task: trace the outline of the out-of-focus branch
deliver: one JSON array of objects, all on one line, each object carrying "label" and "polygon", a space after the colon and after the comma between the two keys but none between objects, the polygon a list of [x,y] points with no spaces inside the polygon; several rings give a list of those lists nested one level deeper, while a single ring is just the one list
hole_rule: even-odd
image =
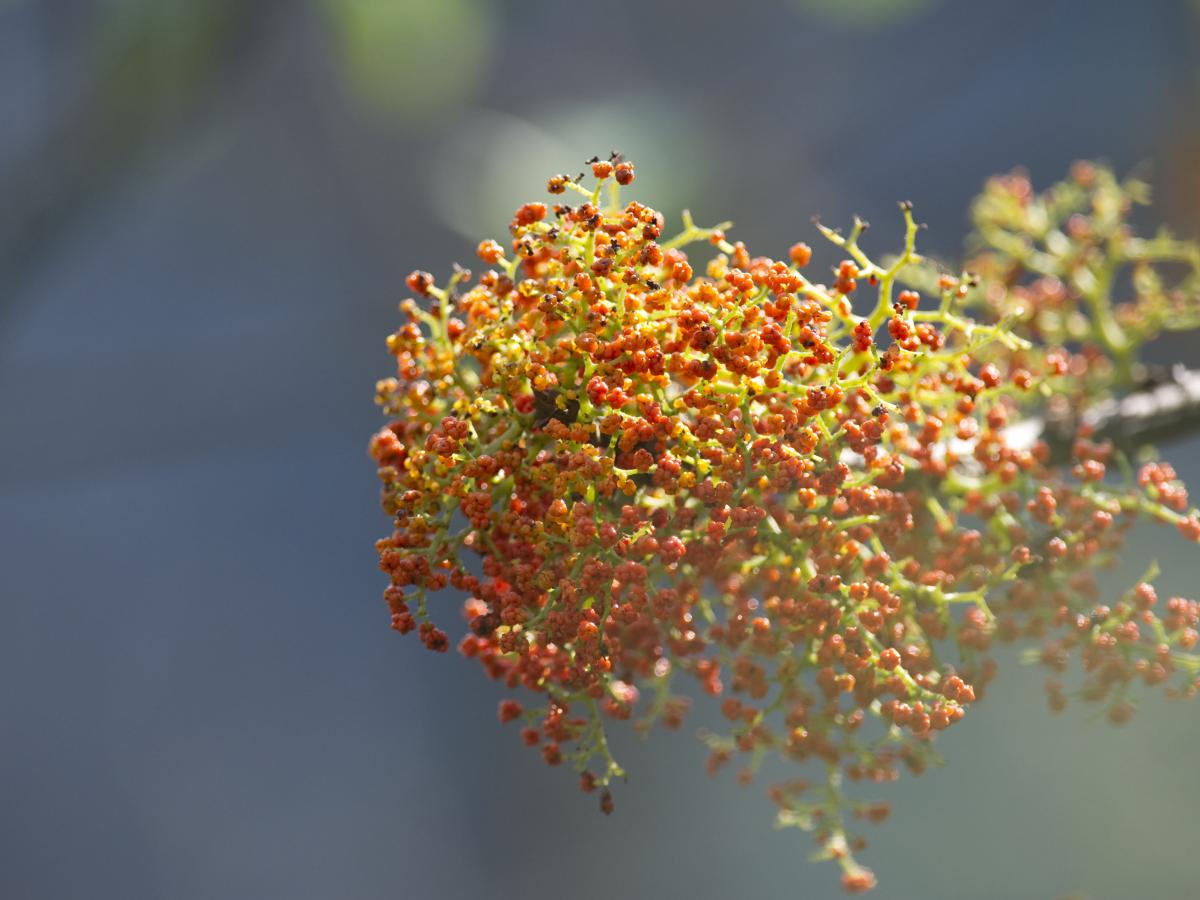
[{"label": "out-of-focus branch", "polygon": [[1118,449],[1130,455],[1143,446],[1171,441],[1200,431],[1200,371],[1179,365],[1150,381],[1141,389],[1121,397],[1105,400],[1085,410],[1081,415],[1052,418],[1032,418],[1015,424],[1007,432],[1011,445],[1021,448],[1031,447],[1040,439],[1050,445],[1052,462],[1063,463],[1070,459],[1072,446],[1079,426],[1089,428],[1093,440],[1110,441]]}]

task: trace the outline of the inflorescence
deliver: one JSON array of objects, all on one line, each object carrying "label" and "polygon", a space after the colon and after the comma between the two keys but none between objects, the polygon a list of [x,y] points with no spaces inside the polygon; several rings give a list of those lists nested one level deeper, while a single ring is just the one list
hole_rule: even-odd
[{"label": "inflorescence", "polygon": [[[1077,165],[1068,181],[1039,196],[1018,173],[992,181],[974,211],[981,244],[974,275],[942,274],[918,254],[912,206],[902,203],[903,249],[894,259],[876,263],[860,248],[861,220],[846,234],[817,226],[843,257],[825,284],[809,278],[810,247],[797,242],[781,260],[753,255],[720,227],[698,227],[685,212],[683,232],[665,239],[662,214],[617,195],[636,178],[633,163],[616,156],[590,160],[593,188],[580,176],[550,178],[548,192],[569,202],[524,204],[513,216],[509,241],[479,244],[480,276],[457,266],[443,286],[425,271],[409,275],[404,323],[387,341],[399,369],[376,388],[389,422],[370,442],[395,530],[377,544],[393,627],[439,652],[451,646],[437,592],[450,587],[466,596],[460,652],[524,697],[500,702],[499,720],[522,723],[521,738],[551,765],[570,764],[607,814],[613,781],[624,774],[605,741],[607,719],[678,728],[690,704],[675,679],[691,677],[728,720],[727,733],[706,735],[712,772],[736,758],[745,784],[771,753],[814,770],[769,788],[781,824],[813,830],[823,855],[840,861],[847,890],[868,890],[875,878],[853,855],[865,844],[854,823],[886,819],[888,806],[848,797],[847,782],[885,782],[928,767],[933,735],[961,720],[995,675],[990,650],[997,641],[1034,641],[1039,659],[1056,672],[1081,662],[1080,698],[1102,704],[1114,723],[1128,719],[1135,684],[1162,685],[1174,696],[1198,691],[1197,602],[1176,597],[1161,601],[1147,578],[1103,604],[1094,571],[1114,562],[1129,528],[1139,519],[1169,523],[1191,541],[1200,540],[1200,523],[1170,465],[1152,462],[1134,473],[1120,449],[1079,434],[1067,465],[1053,464],[1045,442],[1022,448],[1009,440],[1009,426],[1031,410],[1074,408],[1135,385],[1138,347],[1164,328],[1200,322],[1200,250],[1166,235],[1140,240],[1125,221],[1141,190],[1092,165]],[[1122,268],[1132,269],[1129,302],[1113,301]],[[1068,689],[1051,679],[1049,701],[1060,708]]]}]

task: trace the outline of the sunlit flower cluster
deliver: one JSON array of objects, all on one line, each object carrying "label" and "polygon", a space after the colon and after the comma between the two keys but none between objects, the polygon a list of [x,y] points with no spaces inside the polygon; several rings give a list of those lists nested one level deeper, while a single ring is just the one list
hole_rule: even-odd
[{"label": "sunlit flower cluster", "polygon": [[[662,214],[617,195],[635,180],[634,164],[617,156],[589,161],[592,177],[556,175],[546,185],[552,199],[516,209],[506,240],[480,243],[478,276],[458,266],[444,284],[421,270],[409,276],[403,323],[387,340],[398,369],[376,389],[389,422],[370,442],[395,530],[377,543],[393,627],[439,652],[456,647],[516,693],[498,711],[551,766],[570,765],[608,813],[620,769],[605,740],[610,720],[678,727],[693,696],[714,698],[728,728],[707,736],[712,771],[735,761],[739,780],[750,783],[769,754],[805,765],[799,777],[769,786],[781,824],[812,829],[824,855],[840,861],[847,890],[869,890],[875,877],[854,858],[864,843],[855,823],[885,819],[887,806],[854,797],[850,782],[884,782],[928,766],[934,734],[964,719],[996,672],[988,651],[997,640],[1033,641],[1035,655],[1057,671],[1076,656],[1084,669],[1083,697],[1103,703],[1114,722],[1128,718],[1132,685],[1156,683],[1188,696],[1197,692],[1197,603],[1158,597],[1148,578],[1105,606],[1094,580],[1137,518],[1168,522],[1190,540],[1200,539],[1200,525],[1169,465],[1151,464],[1122,481],[1123,449],[1080,433],[1060,466],[1045,442],[1016,442],[1009,426],[1057,398],[1094,399],[1136,380],[1136,348],[1174,318],[1199,309],[1193,283],[1165,287],[1153,264],[1195,249],[1166,237],[1141,244],[1124,230],[1126,188],[1095,166],[1076,169],[1062,215],[1033,223],[1039,198],[1018,175],[991,184],[979,208],[987,248],[974,275],[941,274],[918,255],[912,207],[902,203],[900,254],[878,263],[861,250],[862,221],[844,234],[818,226],[841,257],[828,276],[813,275],[812,249],[798,242],[779,259],[760,256],[685,215],[682,232],[668,237]],[[1129,254],[1143,289],[1131,310],[1093,285],[1120,251]],[[1061,705],[1068,689],[1053,680],[1050,701]]]}]

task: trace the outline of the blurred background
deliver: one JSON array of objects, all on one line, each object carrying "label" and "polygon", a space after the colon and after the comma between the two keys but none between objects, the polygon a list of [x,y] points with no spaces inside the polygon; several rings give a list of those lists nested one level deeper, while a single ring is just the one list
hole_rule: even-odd
[{"label": "blurred background", "polygon": [[[390,632],[372,541],[387,530],[365,444],[380,420],[372,404],[374,380],[391,372],[384,344],[411,268],[443,274],[486,236],[502,237],[513,206],[542,196],[545,178],[616,148],[638,163],[638,197],[675,215],[688,204],[702,223],[730,217],[753,250],[770,255],[813,235],[812,213],[837,223],[858,212],[874,222],[869,250],[897,246],[896,200],[914,199],[928,248],[952,258],[960,249],[968,202],[986,176],[1022,164],[1045,186],[1078,157],[1102,157],[1124,171],[1144,164],[1158,191],[1150,219],[1200,234],[1200,4],[1186,0],[743,0],[739,3],[527,0],[0,0],[0,868],[0,898],[31,898],[720,898],[841,897],[836,866],[809,866],[806,835],[774,831],[763,792],[705,777],[697,724],[641,742],[617,728],[615,750],[632,775],[610,818],[494,720],[499,688],[454,654],[434,655]],[[876,896],[902,898],[1189,898],[1200,896],[1198,837],[1200,707],[1149,701],[1123,731],[1092,721],[1081,707],[1052,718],[1040,690],[1044,675],[1010,658],[987,703],[938,743],[948,765],[880,791],[896,808],[865,857],[883,883]],[[1200,565],[1168,532],[1138,533],[1114,585],[1129,585],[1153,554],[1164,563],[1160,593],[1195,591]],[[1165,448],[1185,478],[1200,482],[1200,439]],[[1164,357],[1197,363],[1200,351],[1181,340]]]}]

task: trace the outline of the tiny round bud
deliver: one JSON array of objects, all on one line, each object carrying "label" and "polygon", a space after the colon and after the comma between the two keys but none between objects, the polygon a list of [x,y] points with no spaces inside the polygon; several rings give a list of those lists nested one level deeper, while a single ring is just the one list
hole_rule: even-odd
[{"label": "tiny round bud", "polygon": [[807,244],[802,242],[798,242],[790,247],[788,255],[797,268],[802,268],[808,264],[811,259],[812,253],[811,247]]},{"label": "tiny round bud", "polygon": [[478,257],[485,262],[489,264],[497,264],[504,256],[504,251],[502,246],[494,240],[489,239],[481,242],[478,246],[476,252]]},{"label": "tiny round bud", "polygon": [[415,270],[406,277],[406,283],[410,290],[421,296],[427,296],[434,283],[433,277],[429,272]]}]

